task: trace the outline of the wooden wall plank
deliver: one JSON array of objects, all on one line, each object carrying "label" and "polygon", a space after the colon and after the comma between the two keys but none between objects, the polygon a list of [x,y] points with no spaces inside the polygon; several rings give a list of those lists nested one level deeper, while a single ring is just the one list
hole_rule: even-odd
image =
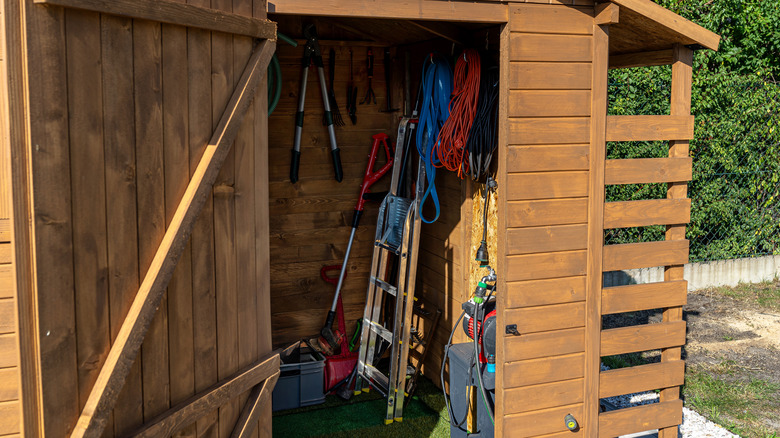
[{"label": "wooden wall plank", "polygon": [[509,120],[509,143],[515,145],[556,144],[567,144],[586,143],[589,139],[590,119],[573,117],[571,118],[513,118]]},{"label": "wooden wall plank", "polygon": [[6,218],[0,218],[0,242],[10,242],[12,234],[11,227],[10,219]]},{"label": "wooden wall plank", "polygon": [[507,283],[506,302],[506,308],[516,308],[545,305],[554,304],[560,304],[580,301],[584,301],[585,297],[585,276],[576,276],[578,277],[556,278],[554,279],[512,282]]},{"label": "wooden wall plank", "polygon": [[19,365],[19,358],[16,343],[17,338],[16,334],[2,334],[0,337],[0,368],[15,367]]},{"label": "wooden wall plank", "polygon": [[504,399],[505,411],[507,415],[537,410],[557,407],[574,403],[582,403],[583,399],[583,379],[580,378],[576,379],[517,388],[507,388],[504,392]]},{"label": "wooden wall plank", "polygon": [[[505,337],[503,341],[505,352],[505,359],[507,362],[518,361],[583,352],[584,350],[584,336],[585,330],[581,328],[570,329],[547,332],[535,333],[526,335]],[[513,321],[506,320],[504,324],[509,324]]]},{"label": "wooden wall plank", "polygon": [[682,265],[688,262],[689,241],[685,240],[647,242],[604,246],[603,267],[604,272],[648,267],[672,265]]},{"label": "wooden wall plank", "polygon": [[588,172],[544,172],[542,173],[523,173],[509,174],[507,180],[509,185],[507,189],[507,199],[511,201],[582,197],[587,195],[588,183]]},{"label": "wooden wall plank", "polygon": [[14,298],[7,298],[5,299],[0,299],[0,334],[12,333],[16,333],[16,304]]},{"label": "wooden wall plank", "polygon": [[13,276],[12,265],[8,264],[4,265],[0,265],[0,298],[7,298],[15,296],[15,290],[13,282]]},{"label": "wooden wall plank", "polygon": [[510,8],[511,19],[509,24],[511,32],[567,34],[575,34],[588,35],[592,34],[593,8],[580,8],[560,6],[555,8],[548,5],[523,5]]},{"label": "wooden wall plank", "polygon": [[605,438],[623,435],[676,425],[682,423],[682,400],[671,401],[616,410],[599,414],[599,438]]},{"label": "wooden wall plank", "polygon": [[513,89],[576,90],[591,90],[591,66],[590,62],[572,63],[544,62],[510,62],[509,88]]},{"label": "wooden wall plank", "polygon": [[374,2],[367,3],[363,1],[343,0],[327,0],[316,3],[312,3],[307,0],[278,0],[272,3],[272,7],[269,12],[279,14],[340,16],[370,18],[375,17],[420,20],[434,20],[464,22],[497,23],[505,23],[508,19],[508,9],[506,5],[495,3],[474,3],[442,4],[419,0],[413,0],[399,7],[393,4],[378,4]]},{"label": "wooden wall plank", "polygon": [[9,264],[13,263],[13,259],[12,246],[10,243],[0,243],[0,264]]},{"label": "wooden wall plank", "polygon": [[588,170],[588,145],[539,145],[535,146],[511,146],[507,148],[507,170],[511,173],[518,172],[551,171],[579,171]]},{"label": "wooden wall plank", "polygon": [[601,357],[606,356],[658,349],[684,345],[686,337],[686,325],[685,321],[668,322],[602,330],[601,335]]},{"label": "wooden wall plank", "polygon": [[513,254],[525,254],[587,249],[587,225],[583,224],[577,224],[575,225],[565,225],[542,227],[511,228],[506,231],[507,246],[513,248]]},{"label": "wooden wall plank", "polygon": [[683,224],[690,222],[690,215],[691,203],[690,199],[661,199],[657,200],[650,200],[615,202],[607,202],[604,207],[604,229],[648,226],[652,225]]},{"label": "wooden wall plank", "polygon": [[19,401],[9,401],[5,402],[0,402],[0,430],[4,433],[13,434],[21,432],[21,406]]},{"label": "wooden wall plank", "polygon": [[591,99],[590,90],[511,90],[509,98],[509,117],[571,117],[578,116],[582,117],[590,115],[590,105]]},{"label": "wooden wall plank", "polygon": [[534,62],[543,61],[566,62],[590,62],[592,54],[592,40],[591,36],[569,35],[553,35],[512,33],[510,37],[510,61],[530,61]]},{"label": "wooden wall plank", "polygon": [[[79,406],[84,406],[106,357],[110,344],[107,265],[107,241],[105,175],[105,166],[103,144],[102,79],[99,14],[72,10],[66,10],[65,17],[67,33],[68,63],[68,106],[71,149],[71,158],[74,258],[76,329],[79,367]],[[91,366],[80,365],[87,363],[95,364]]]},{"label": "wooden wall plank", "polygon": [[35,3],[48,4],[100,12],[113,15],[117,15],[186,27],[192,27],[199,28],[232,34],[246,35],[261,39],[276,39],[276,25],[266,20],[260,20],[241,16],[227,12],[187,5],[177,1],[161,0],[35,0]]},{"label": "wooden wall plank", "polygon": [[504,364],[503,388],[515,388],[520,387],[580,378],[584,376],[584,353],[572,354],[511,362]]},{"label": "wooden wall plank", "polygon": [[606,160],[605,184],[630,184],[676,182],[688,181],[692,180],[692,158],[661,158],[639,159],[626,159]]},{"label": "wooden wall plank", "polygon": [[573,224],[587,223],[587,198],[579,198],[577,199],[564,199],[529,201],[520,201],[508,202],[506,213],[508,227],[524,227]]},{"label": "wooden wall plank", "polygon": [[682,385],[684,382],[685,362],[680,360],[658,363],[654,363],[625,368],[604,371],[600,372],[600,380],[599,397],[609,397],[659,389]]},{"label": "wooden wall plank", "polygon": [[505,320],[509,323],[517,324],[517,330],[522,334],[564,329],[581,327],[585,326],[585,302],[574,302],[576,303],[558,304],[516,309],[507,309],[505,312]]},{"label": "wooden wall plank", "polygon": [[687,302],[687,280],[674,281],[621,286],[604,288],[602,296],[602,314],[610,314],[669,307],[684,306]]},{"label": "wooden wall plank", "polygon": [[571,432],[567,430],[565,424],[562,420],[567,414],[571,414],[576,418],[582,418],[583,410],[583,405],[581,404],[572,404],[564,406],[512,415],[508,415],[504,417],[504,427],[508,430],[512,430],[512,436],[522,438],[533,437],[552,432],[565,432],[571,435]]},{"label": "wooden wall plank", "polygon": [[13,367],[9,368],[4,368],[0,369],[0,402],[18,400],[20,396],[19,385],[19,373],[20,371],[18,367]]},{"label": "wooden wall plank", "polygon": [[[135,112],[135,127],[137,179],[138,238],[139,272],[142,276],[149,270],[156,250],[162,240],[166,226],[165,209],[163,132],[162,59],[161,24],[138,20],[133,23],[133,63],[135,84],[147,84],[134,88]],[[169,407],[169,395],[167,307],[167,295],[162,300],[142,345],[142,383],[144,420],[148,420]]]},{"label": "wooden wall plank", "polygon": [[[105,170],[105,185],[112,192],[106,198],[107,245],[110,335],[112,343],[116,338],[121,324],[128,312],[134,296],[139,287],[137,197],[134,119],[127,112],[134,104],[133,53],[133,26],[129,19],[107,16],[101,16],[101,54],[103,89],[111,91],[103,94],[103,119]],[[122,436],[143,422],[143,400],[141,374],[141,360],[136,360],[118,399],[113,418],[115,436]]]},{"label": "wooden wall plank", "polygon": [[693,138],[694,117],[689,115],[637,115],[633,116],[607,116],[607,141],[652,141],[675,140],[689,140]]},{"label": "wooden wall plank", "polygon": [[527,255],[513,255],[507,257],[507,266],[508,270],[505,276],[508,282],[515,281],[544,279],[549,278],[566,277],[584,275],[586,271],[586,251],[569,251],[567,252],[546,253]]}]

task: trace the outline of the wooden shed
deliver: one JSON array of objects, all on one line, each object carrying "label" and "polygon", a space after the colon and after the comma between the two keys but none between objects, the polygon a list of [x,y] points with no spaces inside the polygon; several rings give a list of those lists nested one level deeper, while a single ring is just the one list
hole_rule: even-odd
[{"label": "wooden shed", "polygon": [[[270,393],[278,376],[279,359],[272,349],[317,333],[328,307],[333,287],[319,280],[320,267],[341,262],[349,232],[349,221],[373,133],[395,134],[398,113],[381,112],[385,98],[384,68],[393,69],[389,91],[395,104],[409,103],[402,92],[404,53],[418,66],[428,51],[452,52],[453,46],[484,45],[500,68],[500,116],[491,260],[499,276],[496,435],[512,437],[610,437],[659,427],[661,438],[676,437],[683,412],[679,392],[685,370],[680,351],[685,342],[683,265],[689,256],[684,226],[690,219],[688,142],[695,126],[690,110],[693,49],[717,49],[720,37],[647,0],[528,0],[524,1],[362,0],[3,0],[0,4],[1,25],[0,260],[0,436],[266,436],[271,434]],[[442,309],[444,317],[423,372],[438,376],[442,345],[477,277],[473,259],[480,214],[480,185],[446,174],[438,179],[443,205],[440,221],[422,228],[417,295]],[[302,50],[276,41],[276,30],[298,39],[306,22],[318,23],[322,47],[336,50],[336,94],[343,105],[351,54],[360,94],[365,93],[367,47],[390,52],[393,68],[377,56],[373,83],[380,105],[360,105],[357,124],[338,129],[345,179],[333,182],[319,95],[309,94],[299,182],[290,184],[288,169]],[[671,64],[671,114],[607,117],[607,69]],[[350,259],[344,302],[348,322],[362,316],[376,209],[369,207]],[[668,159],[605,160],[606,141],[668,140]],[[668,199],[605,203],[606,184],[668,183]],[[665,282],[602,289],[602,272],[665,265]],[[667,224],[666,241],[604,246],[604,229]],[[602,330],[602,315],[663,307],[662,323]],[[661,403],[600,413],[599,398],[660,388]],[[660,363],[601,372],[600,357],[661,348]],[[282,69],[282,94],[276,111],[269,117],[264,73],[275,49]],[[563,419],[567,413],[578,418],[580,430],[567,431]],[[507,324],[517,324],[519,336],[502,333]]]}]

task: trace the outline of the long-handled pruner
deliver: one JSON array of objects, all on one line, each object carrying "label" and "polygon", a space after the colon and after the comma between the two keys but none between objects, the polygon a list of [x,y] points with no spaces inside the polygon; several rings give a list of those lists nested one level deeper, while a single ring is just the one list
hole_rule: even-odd
[{"label": "long-handled pruner", "polygon": [[296,114],[294,143],[293,147],[290,174],[291,183],[297,182],[300,157],[300,147],[304,116],[304,104],[305,100],[309,67],[313,65],[317,67],[318,76],[320,85],[325,113],[326,123],[329,135],[335,175],[335,179],[340,183],[343,178],[343,174],[339,150],[336,139],[332,113],[329,103],[322,55],[315,26],[311,24],[304,29],[304,36],[308,39],[304,48],[303,63],[303,70],[299,93],[298,108]]},{"label": "long-handled pruner", "polygon": [[[394,156],[388,143],[389,135],[382,133],[374,134],[372,147],[363,181],[360,188],[360,194],[353,214],[351,234],[348,243],[337,284],[334,298],[324,326],[321,330],[321,335],[332,345],[337,345],[338,341],[332,330],[332,325],[335,319],[338,301],[343,284],[350,254],[355,236],[364,208],[365,203],[369,198],[369,189],[375,183],[392,168],[394,160]],[[375,171],[374,168],[379,151],[380,143],[384,146],[387,161],[382,167]]]}]

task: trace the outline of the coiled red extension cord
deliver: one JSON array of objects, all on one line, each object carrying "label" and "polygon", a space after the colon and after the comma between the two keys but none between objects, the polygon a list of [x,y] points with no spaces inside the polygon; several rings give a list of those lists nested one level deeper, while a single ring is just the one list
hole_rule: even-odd
[{"label": "coiled red extension cord", "polygon": [[450,114],[438,134],[437,141],[433,148],[440,163],[436,167],[443,167],[458,174],[461,179],[465,178],[469,173],[469,166],[468,153],[465,148],[477,110],[481,69],[480,57],[477,51],[473,49],[466,49],[456,62],[454,77],[454,87],[449,106]]}]

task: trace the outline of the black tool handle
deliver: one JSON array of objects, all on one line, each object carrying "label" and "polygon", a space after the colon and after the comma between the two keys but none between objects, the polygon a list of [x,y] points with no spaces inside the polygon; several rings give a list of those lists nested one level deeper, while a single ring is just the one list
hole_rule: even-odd
[{"label": "black tool handle", "polygon": [[343,178],[343,172],[342,165],[340,157],[340,149],[336,148],[331,150],[336,181],[341,182]]},{"label": "black tool handle", "polygon": [[290,178],[291,182],[293,183],[297,182],[298,178],[298,174],[300,158],[301,154],[300,152],[293,149],[291,157]]}]

